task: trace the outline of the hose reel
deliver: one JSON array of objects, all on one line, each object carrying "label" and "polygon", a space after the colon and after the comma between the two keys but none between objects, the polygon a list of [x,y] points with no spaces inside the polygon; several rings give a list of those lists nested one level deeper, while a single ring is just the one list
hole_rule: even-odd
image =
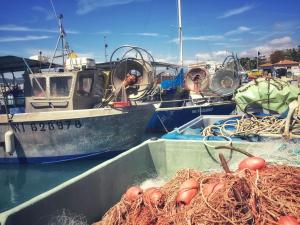
[{"label": "hose reel", "polygon": [[153,59],[151,55],[144,49],[138,47],[126,46],[122,46],[113,53],[111,57],[111,66],[113,57],[117,51],[125,50],[120,60],[116,63],[114,68],[112,68],[111,82],[113,86],[115,94],[118,95],[123,89],[123,95],[125,94],[128,99],[134,100],[138,100],[144,97],[148,93],[152,90],[154,83],[154,78],[155,70],[152,66],[151,60]]},{"label": "hose reel", "polygon": [[232,93],[239,87],[240,83],[240,79],[236,72],[232,70],[222,68],[217,71],[214,76],[212,76],[210,84],[210,89],[215,93],[222,96],[234,94]]},{"label": "hose reel", "polygon": [[236,89],[240,86],[241,82],[241,78],[239,72],[243,70],[243,69],[240,64],[238,58],[232,53],[232,54],[227,56],[224,60],[221,68],[218,70],[216,72],[212,77],[210,83],[210,90],[216,94],[221,96],[232,95]]},{"label": "hose reel", "polygon": [[206,91],[209,85],[209,83],[210,77],[208,72],[206,69],[198,67],[194,68],[192,68],[186,73],[185,78],[185,88],[188,90],[193,91],[197,93],[199,93],[203,91]]}]

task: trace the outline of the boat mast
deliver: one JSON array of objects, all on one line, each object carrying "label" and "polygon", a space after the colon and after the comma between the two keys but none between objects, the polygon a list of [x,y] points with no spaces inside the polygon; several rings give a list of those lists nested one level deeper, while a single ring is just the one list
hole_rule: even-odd
[{"label": "boat mast", "polygon": [[183,46],[182,33],[182,29],[181,12],[181,0],[177,0],[178,6],[178,22],[179,36],[179,40],[180,52],[179,59],[179,63],[183,68]]},{"label": "boat mast", "polygon": [[[53,3],[52,0],[50,0],[54,13],[58,21],[59,31],[59,36],[56,45],[54,53],[49,67],[49,72],[54,61],[54,58],[62,57],[62,64],[64,68],[65,66],[65,56],[70,54],[70,51],[68,43],[65,39],[66,35],[66,33],[64,29],[62,21],[63,17],[62,13],[58,16],[57,14]],[[56,56],[56,52],[57,52],[60,41],[61,41],[61,54],[60,56]]]},{"label": "boat mast", "polygon": [[107,57],[108,57],[107,53],[107,49],[108,45],[106,41],[106,36],[104,36],[104,50],[105,48],[104,54],[105,58],[105,62],[107,62]]}]

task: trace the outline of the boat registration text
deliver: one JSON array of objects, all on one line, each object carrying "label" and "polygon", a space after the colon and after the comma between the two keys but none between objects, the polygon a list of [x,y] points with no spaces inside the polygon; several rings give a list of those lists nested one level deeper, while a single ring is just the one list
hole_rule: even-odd
[{"label": "boat registration text", "polygon": [[22,123],[24,122],[16,123],[12,123],[11,125],[14,131],[14,132],[19,133],[25,132],[29,130],[29,131],[36,132],[55,131],[56,130],[67,130],[72,128],[76,128],[78,129],[82,127],[82,124],[80,120],[67,120],[63,121],[50,121],[40,122]]}]

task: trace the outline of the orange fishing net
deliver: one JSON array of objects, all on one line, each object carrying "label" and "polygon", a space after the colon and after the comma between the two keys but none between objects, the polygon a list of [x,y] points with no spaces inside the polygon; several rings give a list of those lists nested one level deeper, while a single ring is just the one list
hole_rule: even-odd
[{"label": "orange fishing net", "polygon": [[[150,191],[145,191],[133,201],[127,201],[125,193],[120,201],[107,212],[99,222],[94,225],[117,225],[121,224],[132,225],[173,225],[177,224],[184,225],[194,225],[199,224],[203,225],[230,224],[241,225],[250,224],[261,225],[265,224],[269,225],[277,223],[279,217],[287,215],[292,216],[300,220],[300,167],[273,165],[269,165],[262,170],[256,171],[246,169],[230,173],[218,172],[220,173],[204,173],[194,170],[188,169],[180,170],[176,174],[170,181],[160,188],[159,201],[152,201],[152,196],[146,193]],[[194,187],[185,191],[197,190],[191,201],[186,205],[181,202],[176,201],[183,183],[190,179],[196,180],[199,188]]]}]

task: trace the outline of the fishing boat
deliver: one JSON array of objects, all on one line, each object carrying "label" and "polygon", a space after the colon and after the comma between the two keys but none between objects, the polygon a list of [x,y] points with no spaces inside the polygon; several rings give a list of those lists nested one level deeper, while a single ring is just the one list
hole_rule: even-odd
[{"label": "fishing boat", "polygon": [[235,103],[231,101],[224,101],[210,102],[205,99],[206,98],[202,98],[197,101],[194,101],[190,99],[185,99],[169,101],[165,101],[162,105],[173,103],[173,105],[179,102],[183,102],[182,106],[176,107],[161,107],[158,103],[154,114],[151,118],[149,122],[147,127],[147,131],[165,133],[171,131],[176,128],[179,127],[193,119],[201,115],[217,115],[230,114],[235,108]]},{"label": "fishing boat", "polygon": [[229,144],[236,141],[257,142],[281,141],[286,142],[300,143],[300,136],[299,123],[294,120],[290,120],[293,121],[290,126],[285,125],[290,121],[285,117],[270,115],[253,115],[249,116],[233,115],[207,115],[203,116],[200,116],[176,129],[162,136],[163,139],[195,140],[202,140],[208,143],[210,140],[227,141]]},{"label": "fishing boat", "polygon": [[217,115],[200,116],[163,136],[163,138],[170,139],[183,139],[208,140],[247,141],[291,140],[295,142],[299,143],[300,139],[299,120],[299,111],[300,100],[298,96],[300,89],[283,80],[275,78],[270,79],[260,78],[237,89],[235,99],[237,103],[237,107],[240,111],[239,115]]},{"label": "fishing boat", "polygon": [[[60,218],[66,218],[64,212],[68,212],[77,218],[84,218],[87,224],[91,224],[101,219],[105,212],[117,202],[130,186],[135,185],[139,185],[148,179],[152,180],[158,178],[168,180],[179,170],[185,168],[194,169],[204,171],[212,171],[216,172],[221,170],[218,154],[222,152],[228,163],[230,169],[235,169],[240,161],[247,156],[240,153],[223,148],[217,149],[206,146],[204,142],[200,141],[170,140],[149,140],[91,169],[76,177],[71,179],[44,193],[18,206],[0,214],[0,221],[2,225],[22,224],[25,220],[27,224],[48,224]],[[290,146],[285,144],[258,142],[254,143],[246,142],[233,142],[232,147],[246,150],[249,153],[265,158],[270,163],[285,163],[296,166],[300,165],[299,157],[296,153],[295,149],[299,150],[299,146]],[[217,142],[212,142],[215,146],[227,145],[225,141]]]},{"label": "fishing boat", "polygon": [[[154,111],[154,107],[152,103],[135,102],[131,100],[130,95],[130,83],[126,77],[114,84],[115,89],[110,93],[110,98],[102,101],[106,87],[106,76],[104,72],[95,68],[94,64],[82,65],[78,64],[78,60],[70,58],[70,67],[54,69],[51,66],[58,47],[56,47],[52,61],[47,71],[38,70],[34,73],[27,64],[28,73],[25,77],[24,85],[25,103],[25,113],[16,113],[12,114],[8,111],[0,116],[0,140],[1,146],[0,163],[49,163],[98,156],[105,153],[109,154],[126,150],[135,145],[140,141],[148,122]],[[64,42],[64,34],[60,15],[59,19],[60,31],[58,42],[62,42],[63,65],[65,65],[64,57],[70,55],[69,45]],[[141,83],[151,84],[151,74],[142,73],[139,78]],[[134,89],[140,94],[147,91],[147,85],[140,86],[136,83]]]},{"label": "fishing boat", "polygon": [[182,69],[176,78],[176,79],[164,81],[160,84],[162,90],[174,90],[173,99],[161,99],[160,103],[156,105],[156,112],[152,117],[148,125],[147,130],[153,132],[168,132],[184,124],[201,115],[222,115],[231,114],[234,110],[236,105],[232,98],[233,93],[240,84],[240,78],[237,58],[232,55],[230,57],[226,57],[221,68],[213,74],[209,73],[206,68],[198,65],[194,65],[188,68],[187,72],[185,74]]},{"label": "fishing boat", "polygon": [[241,83],[241,75],[240,77],[241,66],[237,57],[233,53],[225,58],[221,67],[216,70],[212,71],[209,64],[199,65],[197,64],[188,66],[187,72],[184,67],[183,52],[183,35],[181,11],[181,0],[177,0],[178,10],[178,24],[179,56],[179,72],[175,79],[162,81],[160,85],[162,90],[170,90],[175,89],[175,93],[179,91],[176,95],[182,97],[177,99],[175,94],[173,94],[173,99],[161,100],[160,104],[156,104],[156,110],[147,127],[147,131],[154,132],[166,133],[184,124],[200,115],[212,115],[231,114],[235,107],[235,103],[231,99],[233,92]]},{"label": "fishing boat", "polygon": [[0,125],[2,149],[0,156],[0,163],[21,162],[51,162],[69,160],[85,157],[94,156],[104,152],[125,150],[138,143],[148,122],[154,111],[153,104],[142,103],[116,102],[109,106],[98,108],[93,108],[102,101],[103,74],[96,70],[84,70],[82,71],[56,72],[46,72],[35,74],[30,74],[29,78],[32,85],[24,89],[34,94],[25,97],[26,102],[25,113],[7,114],[0,115]]}]

